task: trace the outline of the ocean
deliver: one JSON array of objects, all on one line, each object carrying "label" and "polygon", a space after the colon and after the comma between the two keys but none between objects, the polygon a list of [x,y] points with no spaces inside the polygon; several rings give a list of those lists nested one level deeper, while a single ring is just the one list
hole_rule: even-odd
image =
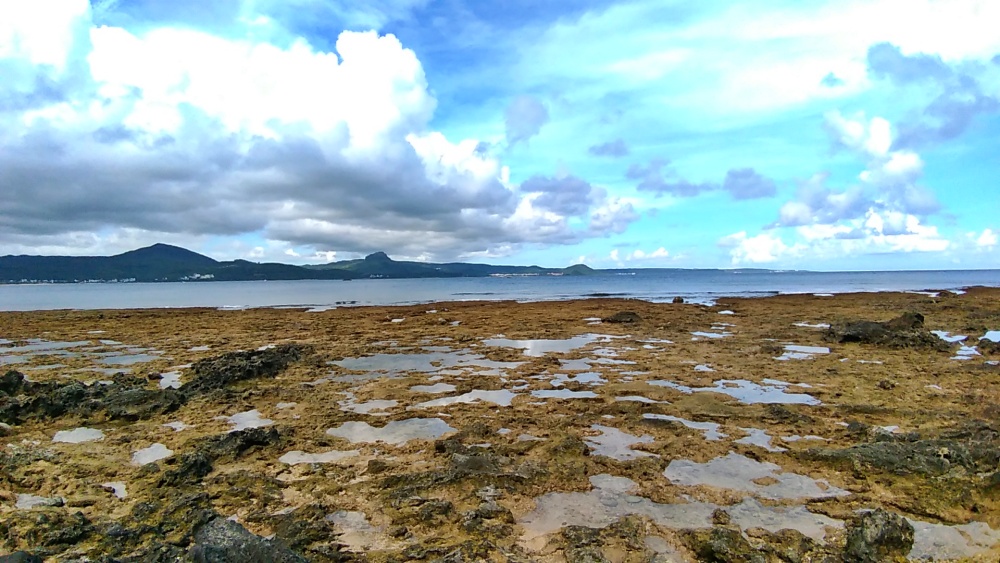
[{"label": "ocean", "polygon": [[630,275],[560,276],[418,279],[376,279],[345,282],[324,280],[287,281],[149,283],[112,283],[0,285],[0,310],[13,311],[39,310],[207,307],[218,308],[299,307],[320,309],[340,306],[397,305],[448,301],[491,300],[542,301],[597,297],[612,297],[664,302],[679,296],[690,302],[709,303],[721,297],[757,297],[794,293],[830,294],[856,292],[957,290],[969,286],[1000,287],[1000,270],[971,270],[871,272],[804,272],[713,270],[640,270]]}]

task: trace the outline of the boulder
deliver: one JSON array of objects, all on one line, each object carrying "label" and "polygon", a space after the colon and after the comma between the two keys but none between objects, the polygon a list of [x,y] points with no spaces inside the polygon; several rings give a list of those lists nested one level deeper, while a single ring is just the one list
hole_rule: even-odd
[{"label": "boulder", "polygon": [[195,533],[194,544],[189,550],[190,559],[198,563],[258,563],[272,562],[281,563],[306,563],[306,559],[278,542],[273,542],[253,534],[241,525],[223,518],[215,518],[203,526]]},{"label": "boulder", "polygon": [[642,318],[637,313],[630,311],[621,311],[603,319],[602,322],[609,323],[628,324],[641,322]]},{"label": "boulder", "polygon": [[914,537],[914,527],[900,515],[880,509],[865,513],[848,523],[846,535],[847,539],[844,556],[846,561],[854,563],[879,563],[896,559],[904,559],[912,548]]}]

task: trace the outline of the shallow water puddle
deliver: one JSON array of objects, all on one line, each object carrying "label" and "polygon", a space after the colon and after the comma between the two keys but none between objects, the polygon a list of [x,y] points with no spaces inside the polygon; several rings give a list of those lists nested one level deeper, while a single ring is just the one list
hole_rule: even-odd
[{"label": "shallow water puddle", "polygon": [[101,484],[102,488],[112,493],[115,497],[119,499],[123,499],[127,498],[127,494],[126,485],[124,482],[107,482]]},{"label": "shallow water puddle", "polygon": [[346,546],[349,551],[362,553],[374,550],[392,548],[393,544],[384,534],[382,528],[371,525],[363,512],[351,511],[339,511],[329,515],[325,518],[334,528],[339,535],[338,541]]},{"label": "shallow water puddle", "polygon": [[576,383],[586,385],[600,385],[608,382],[602,377],[600,373],[596,372],[583,372],[573,374],[572,376],[564,374],[556,374],[550,384],[554,387],[560,387],[567,383]]},{"label": "shallow water puddle", "polygon": [[592,455],[606,456],[620,461],[624,461],[646,457],[659,457],[658,455],[642,451],[632,450],[631,446],[637,444],[651,443],[655,440],[649,435],[635,436],[612,427],[592,424],[591,429],[602,433],[597,436],[592,436],[585,438],[585,442],[591,449]]},{"label": "shallow water puddle", "polygon": [[174,452],[161,443],[155,443],[148,447],[138,450],[133,453],[131,460],[132,465],[140,466],[155,462],[172,456]]},{"label": "shallow water puddle", "polygon": [[987,340],[993,342],[1000,342],[1000,330],[992,330],[986,332],[984,336],[979,339],[981,340]]},{"label": "shallow water puddle", "polygon": [[694,367],[694,371],[699,372],[715,372],[715,369],[711,367],[708,365],[703,364],[699,364]]},{"label": "shallow water puddle", "polygon": [[793,324],[793,326],[805,328],[820,329],[826,329],[831,327],[828,323],[818,323],[812,324],[805,322],[798,322]]},{"label": "shallow water puddle", "polygon": [[556,389],[552,390],[536,390],[531,392],[531,396],[538,398],[549,399],[573,399],[598,398],[597,394],[591,391],[573,391],[566,389]]},{"label": "shallow water puddle", "polygon": [[735,443],[756,446],[771,452],[783,452],[788,450],[779,446],[773,446],[771,443],[772,437],[767,434],[766,430],[753,428],[745,428],[741,427],[740,430],[748,433],[748,436],[735,441]]},{"label": "shallow water puddle", "polygon": [[949,359],[963,361],[971,360],[973,357],[982,355],[977,350],[976,346],[960,346],[959,350],[955,353],[957,354]]},{"label": "shallow water puddle", "polygon": [[455,391],[456,386],[454,385],[443,383],[438,383],[431,385],[419,385],[410,387],[410,392],[421,393],[437,394],[440,393],[447,393]]},{"label": "shallow water puddle", "polygon": [[692,340],[697,340],[701,338],[716,339],[721,339],[732,335],[732,333],[726,332],[719,332],[719,333],[700,331],[696,331],[691,333],[693,337]]},{"label": "shallow water puddle", "polygon": [[65,501],[60,497],[46,497],[30,494],[17,494],[17,497],[15,507],[22,510],[31,509],[36,507],[63,506]]},{"label": "shallow water puddle", "polygon": [[137,353],[135,354],[116,354],[103,357],[97,360],[100,363],[105,365],[124,366],[132,365],[140,363],[148,363],[160,359],[159,355],[143,353]]},{"label": "shallow water puddle", "polygon": [[0,354],[12,354],[33,356],[34,355],[53,355],[74,356],[78,354],[66,351],[68,349],[81,347],[91,344],[90,340],[75,341],[49,341],[42,339],[33,339],[24,340],[29,343],[17,346],[8,346],[0,347]]},{"label": "shallow water puddle", "polygon": [[670,404],[666,401],[660,401],[649,398],[644,396],[636,395],[630,395],[628,396],[623,396],[615,397],[615,402],[636,402],[650,404]]},{"label": "shallow water puddle", "polygon": [[940,339],[946,342],[953,343],[960,342],[965,340],[969,337],[966,335],[953,335],[946,331],[936,330],[929,331]]},{"label": "shallow water puddle", "polygon": [[434,351],[406,354],[390,354],[382,353],[363,357],[347,358],[329,363],[353,371],[362,371],[392,373],[416,372],[431,373],[450,368],[483,368],[480,374],[501,375],[503,370],[514,369],[524,362],[502,362],[490,360],[466,350],[445,352]]},{"label": "shallow water puddle", "polygon": [[[694,529],[712,527],[712,512],[721,507],[715,504],[695,501],[675,504],[663,504],[632,494],[639,487],[631,479],[604,474],[589,477],[593,490],[585,493],[548,493],[536,498],[536,509],[517,520],[524,530],[522,538],[529,548],[537,550],[544,547],[544,537],[568,526],[582,526],[594,528],[604,528],[626,516],[635,515],[649,518],[658,525],[672,529]],[[768,507],[753,499],[746,499],[739,504],[723,508],[729,513],[733,522],[742,528],[761,527],[771,530],[794,529],[818,541],[823,541],[828,527],[834,528],[842,526],[842,522],[808,511],[804,506],[782,507]]]},{"label": "shallow water puddle", "polygon": [[717,441],[728,435],[719,431],[720,425],[716,423],[708,422],[696,422],[670,415],[647,413],[642,416],[647,420],[654,420],[676,422],[681,424],[688,428],[703,431],[705,439],[711,441]]},{"label": "shallow water puddle", "polygon": [[194,427],[194,425],[189,425],[181,421],[173,421],[161,425],[161,426],[173,429],[176,433],[184,430],[190,428]]},{"label": "shallow water puddle", "polygon": [[[807,476],[782,472],[780,466],[772,463],[756,461],[732,452],[725,456],[713,459],[705,463],[699,463],[688,460],[672,460],[663,474],[674,484],[689,486],[701,485],[747,492],[763,498],[778,500],[783,499],[820,498],[849,495],[849,492],[830,485],[825,480],[815,480]],[[759,481],[769,481],[769,484],[760,484]]]},{"label": "shallow water puddle", "polygon": [[486,402],[505,407],[511,406],[513,399],[520,394],[507,390],[473,390],[469,392],[461,395],[449,397],[445,397],[416,404],[412,408],[428,408],[439,407],[462,403],[467,404],[479,402]]},{"label": "shallow water puddle", "polygon": [[177,370],[161,373],[161,378],[158,383],[161,389],[173,388],[174,389],[179,389],[182,384],[180,380],[181,371]]},{"label": "shallow water puddle", "polygon": [[501,336],[483,340],[484,345],[522,349],[525,356],[540,357],[548,353],[566,353],[595,342],[609,342],[616,337],[608,335],[592,334],[584,334],[561,340],[551,339],[517,340],[505,338]]},{"label": "shallow water puddle", "polygon": [[385,412],[374,412],[377,411],[384,411],[392,408],[398,405],[398,401],[394,400],[372,400],[361,403],[356,402],[354,394],[350,392],[346,392],[347,399],[337,402],[342,411],[360,414],[367,414],[375,416],[386,416],[391,413]]},{"label": "shallow water puddle", "polygon": [[974,522],[962,525],[946,525],[929,523],[908,519],[914,529],[914,543],[908,556],[912,559],[955,559],[975,556],[984,553],[1000,541],[1000,531],[994,530],[982,522]]},{"label": "shallow water puddle", "polygon": [[85,427],[81,427],[66,431],[57,431],[51,441],[61,443],[71,443],[75,444],[103,440],[105,436],[102,430]]},{"label": "shallow water puddle", "polygon": [[666,380],[648,380],[648,384],[656,386],[671,388],[686,394],[697,392],[713,392],[725,394],[745,404],[796,404],[817,405],[822,404],[819,400],[807,394],[795,393],[789,393],[784,389],[791,384],[774,380],[766,380],[772,383],[762,385],[745,380],[717,380],[712,387],[694,388]]},{"label": "shallow water puddle", "polygon": [[360,455],[359,450],[350,450],[344,451],[334,450],[318,453],[308,453],[301,451],[295,450],[288,452],[280,457],[279,461],[288,465],[311,464],[319,464],[334,463]]},{"label": "shallow water puddle", "polygon": [[831,350],[827,347],[796,345],[784,345],[784,354],[773,359],[781,361],[792,360],[807,360],[813,358],[814,355],[823,354],[829,354]]},{"label": "shallow water puddle", "polygon": [[353,443],[366,443],[383,442],[393,445],[401,445],[411,440],[430,440],[439,438],[445,434],[457,431],[440,418],[412,418],[404,420],[390,422],[383,427],[374,427],[365,422],[345,422],[340,427],[327,429],[326,434],[331,436],[343,438]]},{"label": "shallow water puddle", "polygon": [[257,409],[238,413],[228,417],[222,416],[214,418],[217,420],[222,420],[227,422],[232,426],[228,432],[232,432],[269,426],[273,424],[273,420],[262,418],[260,413]]}]

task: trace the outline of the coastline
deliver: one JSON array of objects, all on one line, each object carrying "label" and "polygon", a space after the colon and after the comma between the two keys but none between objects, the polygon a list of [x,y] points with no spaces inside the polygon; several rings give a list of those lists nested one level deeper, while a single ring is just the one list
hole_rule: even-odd
[{"label": "coastline", "polygon": [[[845,293],[826,298],[804,293],[755,298],[718,298],[715,307],[603,298],[556,301],[462,301],[402,306],[359,306],[314,312],[284,308],[217,309],[205,308],[0,312],[0,358],[21,355],[27,360],[0,366],[26,374],[37,385],[116,379],[110,374],[77,369],[130,369],[155,409],[103,395],[84,410],[72,406],[58,416],[22,409],[7,434],[3,462],[9,475],[0,504],[0,519],[8,522],[0,552],[29,548],[45,527],[32,518],[41,511],[64,528],[77,512],[88,522],[75,541],[45,546],[50,556],[140,553],[170,544],[183,552],[198,544],[196,513],[232,517],[260,538],[272,534],[309,560],[335,560],[329,552],[365,553],[368,560],[436,559],[458,550],[468,558],[493,558],[509,552],[525,560],[568,561],[583,551],[691,557],[705,543],[699,534],[740,527],[740,510],[775,516],[816,536],[801,544],[813,555],[844,548],[848,524],[862,509],[883,508],[918,522],[917,543],[977,521],[987,527],[980,545],[950,546],[976,552],[970,560],[995,560],[1000,553],[1000,484],[971,451],[1000,453],[1000,368],[997,348],[986,345],[963,361],[961,348],[1000,328],[1000,289],[972,288],[965,294]],[[907,311],[918,311],[925,319],[911,340],[877,343],[841,342],[820,325],[840,326],[846,320],[888,321]],[[346,429],[368,433],[414,418],[440,420],[451,431],[399,444],[348,441]],[[195,393],[184,388],[239,363],[278,361],[268,354],[289,345],[298,351],[272,376],[224,383]],[[562,500],[604,515],[578,525],[597,530],[586,543],[550,521]],[[731,458],[763,474],[738,482],[701,482],[711,462]],[[690,527],[669,525],[667,505],[720,509],[729,514]],[[52,441],[55,433],[81,427],[102,430],[102,440],[77,444]],[[135,452],[160,443],[173,454],[151,465],[131,466]],[[231,416],[253,411],[272,424],[232,432]],[[195,455],[208,456],[211,470],[192,482],[179,478]],[[62,506],[15,509],[18,494],[63,499]],[[775,533],[753,532],[742,549],[787,546]],[[635,483],[626,496],[606,488],[608,475]],[[110,517],[132,531],[117,544],[109,539]],[[595,323],[622,311],[637,313],[637,323]],[[967,337],[965,344],[928,336],[930,329]],[[154,519],[164,522],[159,533],[128,528]],[[104,490],[99,483],[125,483],[125,499]],[[281,462],[291,452],[300,452],[307,463]],[[160,390],[165,374],[182,386]],[[180,431],[162,426],[173,421],[189,426]],[[164,407],[162,392],[179,396]]]}]

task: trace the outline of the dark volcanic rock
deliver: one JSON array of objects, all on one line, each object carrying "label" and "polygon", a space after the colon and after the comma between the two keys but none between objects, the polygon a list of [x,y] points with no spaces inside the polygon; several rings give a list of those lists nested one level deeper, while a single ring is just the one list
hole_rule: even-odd
[{"label": "dark volcanic rock", "polygon": [[193,561],[200,563],[263,563],[267,562],[288,563],[306,563],[306,559],[277,542],[269,541],[253,534],[237,523],[221,518],[215,518],[198,530],[195,535],[195,544],[189,549],[189,555]]},{"label": "dark volcanic rock", "polygon": [[846,561],[854,563],[878,563],[905,557],[912,548],[914,537],[914,528],[906,519],[899,515],[880,509],[865,513],[847,524],[847,541],[844,555]]},{"label": "dark volcanic rock", "polygon": [[718,526],[708,530],[686,530],[681,534],[690,549],[695,552],[700,561],[724,563],[739,563],[754,562],[765,563],[768,559],[756,550],[752,546],[739,530]]},{"label": "dark volcanic rock", "polygon": [[132,388],[110,395],[102,402],[109,419],[132,421],[148,419],[153,416],[173,412],[182,406],[185,401],[184,397],[174,389],[155,390],[140,388]]},{"label": "dark volcanic rock", "polygon": [[181,392],[189,397],[219,389],[240,381],[258,378],[274,378],[290,364],[299,360],[312,349],[308,347],[296,344],[283,344],[275,347],[261,350],[230,352],[216,357],[200,360],[192,365],[193,379],[181,387]]},{"label": "dark volcanic rock", "polygon": [[24,375],[14,370],[9,370],[0,377],[0,395],[15,396],[19,393],[25,382]]},{"label": "dark volcanic rock", "polygon": [[826,339],[842,343],[861,343],[877,345],[892,348],[931,348],[943,350],[948,349],[948,344],[935,336],[924,328],[924,318],[922,314],[915,312],[907,312],[891,320],[883,322],[860,320],[843,321],[835,324],[826,331]]},{"label": "dark volcanic rock", "polygon": [[42,558],[24,551],[19,551],[8,555],[0,555],[0,563],[44,563]]},{"label": "dark volcanic rock", "polygon": [[630,311],[622,311],[601,320],[607,323],[614,323],[625,324],[641,322],[641,318],[637,313]]},{"label": "dark volcanic rock", "polygon": [[884,432],[872,433],[866,425],[852,423],[856,436],[866,436],[873,441],[841,449],[808,449],[801,455],[805,458],[830,462],[841,462],[850,468],[858,464],[895,474],[938,475],[946,473],[953,467],[961,467],[969,471],[978,472],[990,471],[1000,463],[1000,431],[993,425],[980,422],[972,422],[957,428],[948,430],[933,438],[922,438],[916,434],[896,435]]}]

